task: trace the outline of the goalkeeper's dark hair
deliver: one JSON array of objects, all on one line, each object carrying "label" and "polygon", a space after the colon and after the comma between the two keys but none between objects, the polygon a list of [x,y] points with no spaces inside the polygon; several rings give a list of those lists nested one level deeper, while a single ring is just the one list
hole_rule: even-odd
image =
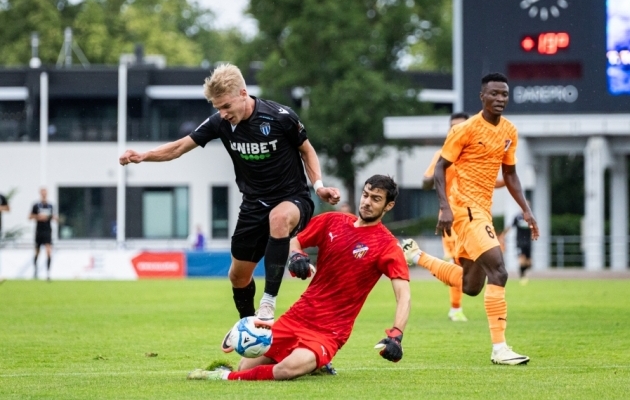
[{"label": "goalkeeper's dark hair", "polygon": [[381,189],[386,191],[386,204],[396,200],[399,193],[398,187],[392,177],[383,175],[374,175],[365,181],[365,185],[369,184],[371,189]]}]

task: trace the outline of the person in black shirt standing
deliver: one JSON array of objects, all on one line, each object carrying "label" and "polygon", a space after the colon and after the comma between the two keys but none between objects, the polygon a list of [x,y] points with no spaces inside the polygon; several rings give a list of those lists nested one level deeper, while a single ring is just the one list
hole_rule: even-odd
[{"label": "person in black shirt standing", "polygon": [[10,211],[10,207],[7,199],[4,195],[0,194],[0,239],[1,241],[3,236],[2,231],[2,213]]},{"label": "person in black shirt standing", "polygon": [[43,244],[45,246],[47,255],[47,280],[50,281],[50,272],[52,252],[52,233],[51,220],[58,220],[54,213],[52,204],[47,201],[47,189],[41,187],[40,192],[40,201],[33,205],[29,219],[36,220],[35,248],[34,265],[34,279],[38,279],[38,269],[37,264],[40,248]]},{"label": "person in black shirt standing", "polygon": [[[290,238],[307,225],[313,213],[314,205],[311,199],[304,170],[313,184],[316,194],[323,200],[333,205],[338,203],[340,197],[338,188],[324,187],[321,178],[321,169],[317,154],[307,138],[306,130],[296,113],[288,107],[269,100],[249,96],[241,71],[235,65],[225,64],[216,68],[204,83],[204,96],[219,111],[209,117],[188,136],[163,145],[142,154],[129,149],[118,159],[121,165],[146,161],[171,161],[199,146],[203,147],[211,140],[220,139],[233,162],[237,184],[242,194],[242,201],[236,227],[231,240],[232,263],[228,274],[232,284],[234,301],[241,318],[256,315],[260,325],[273,325],[276,301],[288,256]],[[254,268],[264,255],[265,269],[265,289],[257,312],[254,307],[255,284],[253,278]],[[224,341],[223,350],[227,352],[232,350]]]},{"label": "person in black shirt standing", "polygon": [[501,235],[505,236],[512,226],[516,228],[516,245],[519,251],[519,265],[520,281],[521,285],[525,285],[529,282],[526,276],[526,271],[531,268],[531,249],[532,243],[531,234],[531,230],[527,221],[523,218],[523,214],[519,213],[515,217],[511,226],[507,227]]}]

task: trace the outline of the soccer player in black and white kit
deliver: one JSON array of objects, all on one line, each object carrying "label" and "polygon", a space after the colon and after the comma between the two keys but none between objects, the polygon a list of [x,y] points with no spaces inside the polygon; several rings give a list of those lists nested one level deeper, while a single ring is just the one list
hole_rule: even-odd
[{"label": "soccer player in black and white kit", "polygon": [[[231,242],[232,263],[228,274],[233,287],[234,302],[241,318],[255,315],[262,324],[272,325],[274,318],[276,300],[288,257],[290,239],[308,223],[313,213],[314,204],[311,200],[304,169],[319,198],[333,205],[339,202],[339,189],[324,186],[321,179],[321,169],[317,154],[307,138],[306,130],[296,114],[288,107],[275,102],[254,97],[247,93],[245,81],[239,69],[235,65],[225,64],[216,68],[204,83],[204,95],[218,112],[209,117],[188,136],[163,145],[142,154],[129,149],[118,159],[122,165],[147,161],[167,161],[177,158],[198,146],[204,146],[213,139],[220,139],[233,161],[237,184],[243,196],[238,220]],[[253,278],[254,268],[264,255],[265,261],[265,290],[257,312],[254,307],[255,284]],[[224,345],[224,352],[233,350]]]},{"label": "soccer player in black and white kit", "polygon": [[38,269],[37,262],[41,246],[44,245],[46,249],[47,257],[47,280],[50,281],[50,272],[52,252],[52,232],[51,221],[57,220],[52,204],[47,201],[47,188],[40,188],[40,201],[33,205],[29,218],[36,221],[35,245],[34,268],[34,279],[38,279]]}]

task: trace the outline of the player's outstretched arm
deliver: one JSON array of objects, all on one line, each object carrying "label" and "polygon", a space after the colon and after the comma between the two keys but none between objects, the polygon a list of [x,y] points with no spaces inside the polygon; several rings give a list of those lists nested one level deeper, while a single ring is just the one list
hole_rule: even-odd
[{"label": "player's outstretched arm", "polygon": [[321,180],[322,176],[321,172],[321,168],[318,157],[313,147],[307,138],[299,148],[305,167],[307,175],[312,184],[317,195],[323,200],[333,205],[337,204],[340,199],[340,194],[338,189],[333,187],[324,187]]},{"label": "player's outstretched arm", "polygon": [[537,240],[539,236],[539,230],[535,219],[523,192],[519,177],[516,172],[516,166],[512,165],[502,164],[503,179],[510,194],[521,208],[523,211],[523,217],[525,221],[527,221],[531,231],[531,236],[533,240]]},{"label": "player's outstretched arm", "polygon": [[401,360],[403,356],[402,340],[405,327],[408,320],[411,304],[410,287],[408,281],[401,279],[392,279],[392,285],[396,298],[397,305],[395,318],[393,327],[385,330],[387,337],[383,339],[376,344],[375,348],[380,350],[379,354],[384,358],[393,362],[397,362]]},{"label": "player's outstretched arm", "polygon": [[170,142],[157,147],[144,153],[139,153],[131,149],[126,151],[119,159],[119,163],[124,166],[130,163],[151,162],[156,162],[169,161],[177,158],[198,146],[189,135],[176,141]]},{"label": "player's outstretched arm", "polygon": [[411,307],[411,294],[409,281],[402,279],[392,279],[391,281],[397,304],[394,322],[394,326],[398,327],[399,329],[404,330],[408,320]]}]

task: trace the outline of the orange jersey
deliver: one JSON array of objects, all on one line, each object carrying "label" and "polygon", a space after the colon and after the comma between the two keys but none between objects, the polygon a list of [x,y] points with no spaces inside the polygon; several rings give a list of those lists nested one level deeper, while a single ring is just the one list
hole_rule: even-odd
[{"label": "orange jersey", "polygon": [[486,121],[480,112],[467,120],[452,127],[448,134],[442,149],[441,156],[455,165],[455,176],[450,201],[461,207],[478,207],[490,213],[495,183],[501,164],[516,165],[516,158],[515,154],[518,140],[518,135],[515,127],[506,117],[501,117],[499,124],[495,126]]},{"label": "orange jersey", "polygon": [[[455,175],[455,167],[456,166],[452,165],[446,169],[445,174],[445,189],[447,198],[450,194],[451,188]],[[429,166],[423,175],[426,177],[433,177],[435,172],[435,168],[436,164],[439,159],[442,150],[438,150],[434,155]]]}]

